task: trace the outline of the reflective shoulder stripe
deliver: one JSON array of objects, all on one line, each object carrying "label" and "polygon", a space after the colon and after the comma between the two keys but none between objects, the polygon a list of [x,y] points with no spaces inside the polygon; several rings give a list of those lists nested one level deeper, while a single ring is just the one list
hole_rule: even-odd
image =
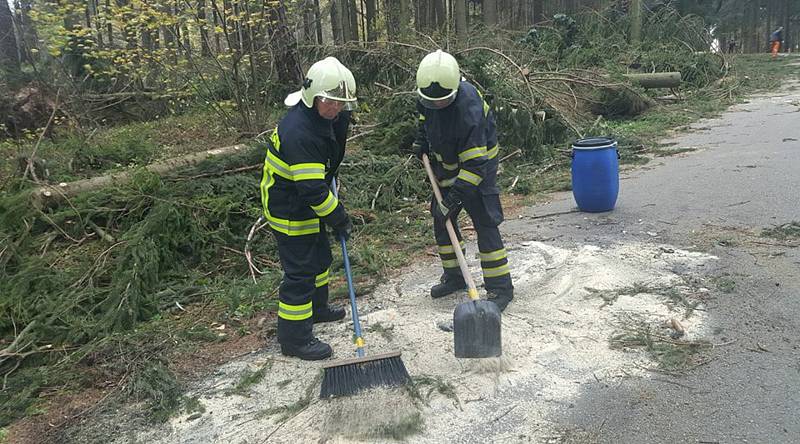
[{"label": "reflective shoulder stripe", "polygon": [[311,205],[311,207],[315,212],[318,216],[323,217],[327,216],[335,209],[338,204],[338,200],[330,190],[327,197],[320,205]]},{"label": "reflective shoulder stripe", "polygon": [[271,227],[277,231],[290,236],[295,236],[318,233],[320,230],[320,224],[319,219],[312,219],[296,221],[278,218],[267,214],[267,219]]},{"label": "reflective shoulder stripe", "polygon": [[321,180],[325,178],[325,165],[321,163],[300,163],[298,164],[290,165],[289,169],[292,175],[292,180],[296,181],[317,179]]},{"label": "reflective shoulder stripe", "polygon": [[484,157],[487,155],[486,146],[479,146],[477,147],[471,148],[459,153],[458,155],[459,161],[463,163],[473,159]]},{"label": "reflective shoulder stripe", "polygon": [[503,259],[507,257],[507,252],[505,248],[504,248],[490,252],[485,252],[487,253],[480,252],[479,255],[480,260],[486,262],[497,261]]},{"label": "reflective shoulder stripe", "polygon": [[292,305],[281,302],[279,302],[278,311],[278,316],[286,320],[295,321],[305,320],[311,317],[313,308],[312,306],[312,302],[300,305]]},{"label": "reflective shoulder stripe", "polygon": [[273,146],[277,152],[280,152],[280,148],[281,144],[279,135],[278,134],[278,128],[275,128],[272,133],[270,137]]},{"label": "reflective shoulder stripe", "polygon": [[422,122],[426,121],[426,117],[422,114],[419,114],[419,121]]},{"label": "reflective shoulder stripe", "polygon": [[457,177],[459,179],[461,179],[476,186],[478,186],[482,181],[482,177],[465,169],[461,169]]},{"label": "reflective shoulder stripe", "polygon": [[508,263],[500,266],[492,268],[483,269],[483,274],[484,278],[490,278],[502,276],[510,273],[510,269]]},{"label": "reflective shoulder stripe", "polygon": [[499,151],[499,147],[500,146],[496,145],[494,147],[490,148],[487,152],[487,157],[489,160],[493,159],[498,155]]}]

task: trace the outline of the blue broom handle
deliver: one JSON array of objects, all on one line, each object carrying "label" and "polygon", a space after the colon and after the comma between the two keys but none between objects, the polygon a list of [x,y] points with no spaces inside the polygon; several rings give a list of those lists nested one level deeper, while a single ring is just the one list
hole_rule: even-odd
[{"label": "blue broom handle", "polygon": [[[345,271],[348,287],[351,308],[351,312],[356,338],[356,343],[357,347],[356,352],[359,357],[364,357],[364,341],[362,337],[361,328],[359,320],[352,277],[351,267],[347,250],[345,238],[341,235],[340,240],[343,256]],[[338,199],[338,193],[336,180],[334,177],[332,180],[333,195]]]}]

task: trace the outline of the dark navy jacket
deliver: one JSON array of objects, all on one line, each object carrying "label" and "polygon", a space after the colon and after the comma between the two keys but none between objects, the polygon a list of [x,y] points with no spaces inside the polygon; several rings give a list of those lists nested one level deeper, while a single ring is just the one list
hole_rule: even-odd
[{"label": "dark navy jacket", "polygon": [[418,103],[417,108],[420,122],[415,143],[431,154],[434,172],[441,187],[446,188],[452,186],[460,192],[464,199],[468,199],[479,191],[484,195],[500,194],[496,184],[498,161],[497,157],[498,151],[494,114],[477,89],[469,82],[461,81],[455,101],[446,108],[438,110],[428,109]]},{"label": "dark navy jacket", "polygon": [[321,220],[336,225],[346,217],[345,209],[331,192],[330,183],[343,159],[347,132],[350,120],[350,112],[343,112],[334,120],[323,119],[315,108],[308,108],[301,102],[290,109],[273,132],[268,143],[261,185],[261,194],[264,214],[272,230],[291,236],[298,236],[319,233]]}]

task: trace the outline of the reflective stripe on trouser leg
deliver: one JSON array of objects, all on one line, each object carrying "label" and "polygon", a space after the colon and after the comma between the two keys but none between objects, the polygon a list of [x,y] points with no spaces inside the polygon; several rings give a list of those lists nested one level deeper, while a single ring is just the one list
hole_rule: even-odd
[{"label": "reflective stripe on trouser leg", "polygon": [[283,344],[304,345],[313,339],[313,305],[312,301],[316,293],[316,279],[322,269],[326,269],[327,265],[323,267],[320,263],[320,250],[323,245],[319,239],[325,237],[324,231],[316,234],[290,237],[279,233],[275,233],[279,256],[284,273],[283,280],[279,289],[278,329],[277,334],[279,343]]},{"label": "reflective stripe on trouser leg", "polygon": [[331,249],[328,237],[325,235],[323,230],[322,235],[318,237],[315,247],[315,256],[317,269],[321,272],[315,276],[315,291],[313,299],[314,310],[328,305],[329,297],[329,291],[330,267],[332,260]]},{"label": "reflective stripe on trouser leg", "polygon": [[[434,234],[445,275],[449,277],[459,278],[463,278],[458,264],[457,257],[453,248],[449,235],[443,222],[434,216]],[[451,220],[462,250],[465,253],[464,243],[459,228],[457,220],[457,215],[454,215]],[[436,203],[432,199],[431,208],[432,213],[438,211]]]},{"label": "reflective stripe on trouser leg", "polygon": [[[465,204],[466,210],[472,220],[477,235],[479,252],[485,287],[488,291],[495,289],[514,289],[510,273],[507,254],[497,224],[487,211],[487,201],[480,198]],[[499,206],[499,199],[495,203]]]},{"label": "reflective stripe on trouser leg", "polygon": [[476,225],[476,232],[478,236],[479,254],[484,280],[485,287],[487,291],[493,289],[509,289],[513,288],[507,254],[500,235],[499,230],[496,226],[484,226]]}]

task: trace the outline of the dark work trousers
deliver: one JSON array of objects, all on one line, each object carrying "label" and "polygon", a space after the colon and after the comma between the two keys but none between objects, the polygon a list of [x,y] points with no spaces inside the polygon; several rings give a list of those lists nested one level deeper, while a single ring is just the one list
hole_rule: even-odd
[{"label": "dark work trousers", "polygon": [[[479,253],[484,280],[484,285],[487,291],[496,290],[508,290],[513,289],[507,255],[498,227],[503,220],[503,213],[498,194],[484,194],[477,191],[472,195],[464,197],[464,208],[470,217],[477,234]],[[456,256],[443,220],[434,218],[434,233],[446,280],[463,280]],[[461,250],[465,251],[463,240],[458,225],[457,214],[452,216],[451,221],[460,243]],[[434,215],[438,211],[438,204],[434,198],[431,205],[431,210]],[[448,192],[450,188],[442,188],[443,197]]]},{"label": "dark work trousers", "polygon": [[312,331],[313,322],[312,318],[314,310],[328,305],[328,291],[329,269],[332,259],[330,245],[324,227],[321,223],[320,233],[297,236],[289,236],[273,231],[277,242],[278,252],[284,275],[279,290],[278,325],[277,332],[279,344],[304,345],[314,338]]}]

